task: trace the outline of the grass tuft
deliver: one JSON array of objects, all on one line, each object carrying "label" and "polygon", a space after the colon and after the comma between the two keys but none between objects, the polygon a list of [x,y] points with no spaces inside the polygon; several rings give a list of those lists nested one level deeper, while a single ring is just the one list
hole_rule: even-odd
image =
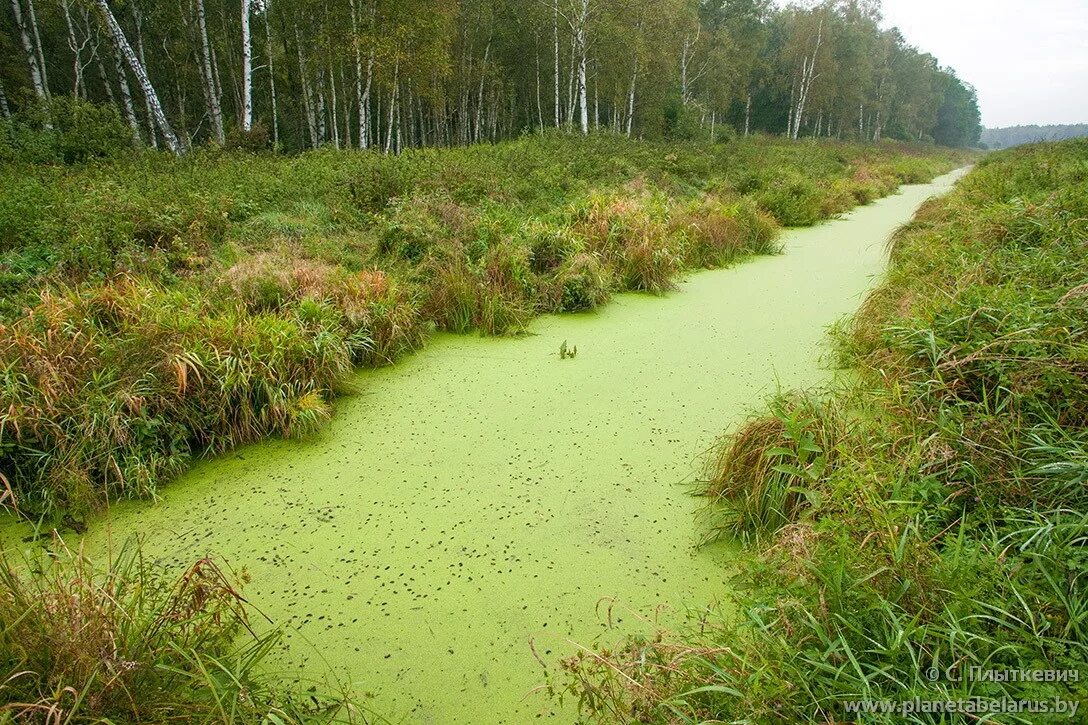
[{"label": "grass tuft", "polygon": [[262,660],[281,642],[278,629],[259,636],[250,625],[250,608],[240,592],[245,578],[212,559],[200,559],[175,579],[142,556],[138,545],[127,544],[103,570],[96,569],[81,552],[73,552],[60,543],[57,553],[19,562],[0,561],[0,657],[6,677],[0,685],[1,714],[19,722],[167,722],[175,720],[197,723],[306,722],[350,722],[362,715],[348,699],[320,699],[302,691],[294,692],[261,671]]}]

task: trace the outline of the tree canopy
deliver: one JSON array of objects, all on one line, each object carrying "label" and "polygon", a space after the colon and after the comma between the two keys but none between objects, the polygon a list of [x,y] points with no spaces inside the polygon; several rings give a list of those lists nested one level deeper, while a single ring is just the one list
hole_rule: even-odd
[{"label": "tree canopy", "polygon": [[728,134],[758,132],[871,140],[890,138],[963,146],[976,145],[981,130],[975,91],[933,57],[909,45],[899,31],[881,29],[879,1],[831,0],[814,5],[779,8],[764,0],[145,0],[11,0],[0,20],[0,114],[8,116],[62,94],[114,106],[139,143],[168,147],[237,140],[295,150],[324,145],[377,148],[393,153],[407,147],[492,141],[555,127],[581,133],[602,128],[637,137],[677,136],[716,139]]}]

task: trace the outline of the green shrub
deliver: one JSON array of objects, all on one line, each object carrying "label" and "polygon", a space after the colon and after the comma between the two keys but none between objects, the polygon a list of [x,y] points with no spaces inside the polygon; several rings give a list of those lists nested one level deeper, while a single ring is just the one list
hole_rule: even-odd
[{"label": "green shrub", "polygon": [[228,150],[243,151],[253,153],[263,152],[270,150],[271,138],[268,129],[262,122],[256,121],[248,132],[238,128],[233,128],[227,135],[226,142],[224,148]]},{"label": "green shrub", "polygon": [[557,301],[550,306],[551,310],[572,312],[592,310],[608,301],[613,282],[611,273],[594,255],[583,253],[577,255],[564,265],[555,277],[555,286],[558,291]]},{"label": "green shrub", "polygon": [[7,120],[0,120],[0,162],[76,164],[96,159],[117,157],[134,147],[133,130],[126,126],[112,104],[95,104],[68,96],[55,96],[48,102],[41,102],[21,110]]}]

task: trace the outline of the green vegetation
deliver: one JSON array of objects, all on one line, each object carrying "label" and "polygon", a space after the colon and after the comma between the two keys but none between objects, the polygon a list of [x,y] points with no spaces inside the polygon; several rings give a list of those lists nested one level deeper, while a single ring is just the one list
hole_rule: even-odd
[{"label": "green vegetation", "polygon": [[376,149],[395,154],[405,149],[508,140],[543,130],[608,131],[633,138],[714,141],[755,133],[877,142],[888,139],[968,147],[978,144],[980,117],[974,89],[925,50],[913,47],[897,28],[884,28],[879,0],[844,0],[789,4],[762,0],[297,0],[285,3],[256,0],[95,0],[55,2],[9,0],[0,14],[0,159],[12,151],[38,158],[65,154],[64,144],[26,144],[23,131],[65,124],[66,110],[40,111],[65,94],[116,108],[117,126],[132,143],[184,153],[199,146],[297,151],[322,147]]},{"label": "green vegetation", "polygon": [[760,138],[715,146],[636,143],[614,136],[577,139],[558,137],[447,151],[422,151],[397,157],[321,151],[294,158],[208,151],[181,158],[143,154],[80,167],[10,165],[0,168],[0,276],[5,324],[0,330],[0,465],[25,513],[85,513],[110,498],[153,494],[159,483],[184,469],[191,458],[271,435],[298,435],[314,429],[327,415],[327,403],[354,365],[382,365],[419,346],[430,328],[500,334],[517,332],[537,313],[592,309],[618,290],[664,292],[685,269],[725,265],[747,255],[775,252],[776,221],[807,224],[951,167],[954,153],[890,145],[796,144]]},{"label": "green vegetation", "polygon": [[250,608],[240,594],[241,578],[210,559],[201,559],[176,579],[142,557],[138,547],[130,546],[121,551],[105,570],[98,570],[81,555],[57,544],[58,554],[42,553],[30,561],[0,563],[0,661],[5,680],[0,685],[0,720],[7,722],[138,722],[253,723],[350,722],[363,716],[345,700],[322,702],[312,691],[291,693],[259,669],[262,661],[280,639],[279,631],[257,637],[249,627]]},{"label": "green vegetation", "polygon": [[[588,713],[602,721],[840,721],[854,719],[846,703],[857,700],[960,700],[972,697],[1085,702],[1088,665],[1088,562],[1084,547],[1088,520],[1088,285],[1088,142],[1077,141],[1016,149],[986,158],[948,197],[930,202],[893,239],[891,273],[836,341],[840,352],[860,373],[828,394],[790,394],[724,440],[711,466],[708,493],[723,531],[760,543],[757,559],[742,575],[741,620],[693,633],[630,641],[616,650],[571,659],[571,687]],[[972,666],[987,670],[1077,670],[1079,679],[1034,682],[969,678]],[[952,716],[901,713],[864,715],[866,722],[949,722]],[[1033,712],[1003,715],[1007,722],[1069,722],[1068,712],[1050,717]]]}]

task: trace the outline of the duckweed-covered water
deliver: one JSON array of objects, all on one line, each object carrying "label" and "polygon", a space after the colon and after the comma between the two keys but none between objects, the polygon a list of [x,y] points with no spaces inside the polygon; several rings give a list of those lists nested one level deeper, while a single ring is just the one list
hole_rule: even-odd
[{"label": "duckweed-covered water", "polygon": [[[333,422],[311,441],[256,444],[198,466],[162,491],[161,501],[124,504],[93,525],[86,542],[92,554],[139,532],[148,552],[180,565],[210,552],[253,576],[246,593],[270,619],[292,630],[276,665],[314,677],[329,667],[375,697],[370,705],[394,720],[428,723],[520,723],[544,716],[572,722],[575,711],[535,691],[559,658],[587,645],[651,626],[648,622],[679,623],[686,612],[715,607],[726,590],[732,551],[724,545],[696,548],[701,533],[693,515],[701,502],[688,494],[703,450],[775,389],[816,384],[830,375],[819,363],[826,326],[856,308],[884,264],[884,242],[924,199],[951,186],[952,175],[930,185],[914,186],[832,223],[785,234],[785,255],[757,259],[727,270],[696,274],[666,298],[624,295],[596,314],[542,318],[516,340],[438,335],[422,352],[391,368],[358,373],[359,394],[339,400]],[[575,359],[559,360],[562,342],[579,350]]]}]

